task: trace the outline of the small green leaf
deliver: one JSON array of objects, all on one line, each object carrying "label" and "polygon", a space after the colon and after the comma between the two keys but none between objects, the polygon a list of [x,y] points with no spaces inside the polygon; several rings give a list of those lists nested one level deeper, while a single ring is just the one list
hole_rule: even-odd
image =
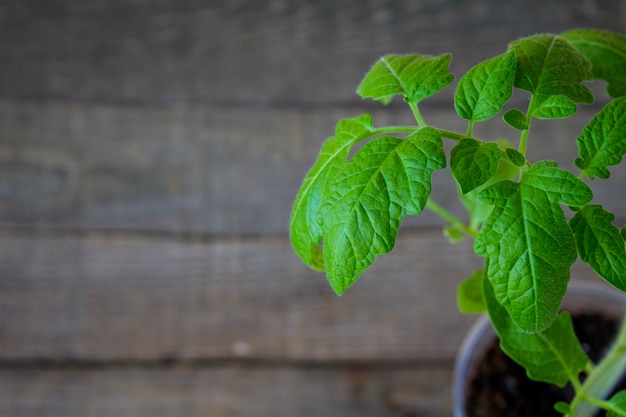
[{"label": "small green leaf", "polygon": [[555,95],[549,98],[542,103],[541,106],[537,108],[532,115],[538,119],[557,119],[570,117],[572,115],[577,111],[577,105],[568,98],[564,96]]},{"label": "small green leaf", "polygon": [[303,261],[312,268],[319,270],[324,270],[321,247],[319,247],[322,237],[322,230],[316,219],[322,203],[327,182],[336,175],[345,164],[352,146],[369,135],[373,129],[371,116],[366,113],[358,117],[341,120],[337,124],[334,136],[326,140],[321,149],[317,160],[306,176],[296,197],[290,221],[290,237],[293,248]]},{"label": "small green leaf", "polygon": [[486,311],[485,301],[483,295],[483,290],[484,270],[477,270],[468,278],[459,284],[457,291],[457,303],[460,311],[465,314],[479,314]]},{"label": "small green leaf", "polygon": [[545,192],[552,201],[575,207],[580,207],[586,204],[592,199],[593,195],[592,190],[582,181],[569,172],[558,168],[557,162],[551,161],[542,161],[535,164],[529,171],[524,174],[523,184]]},{"label": "small green leaf", "polygon": [[510,126],[518,130],[524,130],[528,129],[528,125],[526,117],[522,112],[516,109],[511,109],[506,112],[503,116],[503,120]]},{"label": "small green leaf", "polygon": [[612,408],[607,412],[606,417],[622,417],[626,416],[626,390],[622,390],[613,395],[608,402],[611,404]]},{"label": "small green leaf", "polygon": [[493,287],[488,280],[484,280],[483,292],[490,319],[499,337],[502,350],[512,359],[525,368],[529,378],[533,380],[555,384],[561,388],[569,382],[578,378],[579,373],[584,370],[588,362],[588,358],[582,350],[580,343],[574,331],[571,318],[568,313],[560,313],[549,328],[543,331],[531,334],[527,333],[516,325],[507,312],[497,301]]},{"label": "small green leaf", "polygon": [[460,80],[455,94],[454,101],[455,108],[460,117],[473,121],[482,121],[487,120],[501,111],[503,106],[511,98],[513,84],[515,77],[515,54],[510,50],[508,53],[489,59],[478,64],[468,71]]},{"label": "small green leaf", "polygon": [[612,223],[615,216],[598,205],[589,205],[579,209],[570,221],[570,225],[575,234],[578,252],[582,260],[587,263],[605,280],[622,291],[626,291],[626,249],[623,237],[620,232]]},{"label": "small green leaf", "polygon": [[512,148],[507,148],[505,152],[507,157],[515,166],[520,167],[524,166],[526,162],[526,160],[523,154],[516,150]]},{"label": "small green leaf", "polygon": [[453,225],[444,226],[443,231],[444,236],[446,236],[451,244],[456,244],[462,242],[465,237],[465,233],[460,227]]},{"label": "small green leaf", "polygon": [[494,175],[495,175],[502,153],[499,147],[494,142],[485,143],[472,138],[463,138],[459,142],[452,150],[450,163],[452,174],[460,185],[463,195],[482,185]]},{"label": "small green leaf", "polygon": [[590,90],[580,82],[592,79],[591,64],[580,52],[564,39],[556,35],[540,34],[512,42],[509,47],[515,51],[517,65],[515,86],[533,93],[532,103],[528,114],[533,115],[536,110],[542,107],[545,101],[554,96],[565,96],[575,103],[593,103],[593,96]]},{"label": "small green leaf", "polygon": [[626,241],[626,226],[625,226],[620,229],[620,233],[623,239]]},{"label": "small green leaf", "polygon": [[571,413],[571,408],[569,404],[565,402],[560,401],[556,403],[555,402],[554,408],[556,411],[564,415],[567,415]]},{"label": "small green leaf", "polygon": [[357,93],[363,98],[369,98],[388,104],[395,95],[401,95],[414,104],[436,93],[451,83],[455,77],[447,71],[451,61],[450,53],[435,57],[427,55],[388,55],[379,59],[370,70],[357,88]]},{"label": "small green leaf", "polygon": [[391,251],[401,222],[406,215],[420,213],[423,209],[431,190],[432,171],[444,168],[446,163],[442,139],[438,131],[430,127],[425,127],[403,139],[390,136],[378,138],[368,143],[346,164],[344,168],[329,185],[321,212],[324,252],[324,261],[328,278],[333,289],[339,294],[343,293],[373,262],[378,255]]},{"label": "small green leaf", "polygon": [[615,99],[607,104],[589,123],[583,130],[582,134],[577,139],[580,156],[576,161],[576,165],[581,169],[592,179],[596,176],[606,179],[610,176],[608,166],[619,164],[626,151],[626,96]]},{"label": "small green leaf", "polygon": [[[478,230],[479,226],[486,220],[494,207],[483,203],[478,200],[478,195],[481,190],[496,182],[503,180],[508,180],[514,178],[520,170],[505,158],[501,158],[498,164],[495,175],[490,178],[486,183],[470,192],[463,194],[459,193],[459,197],[461,202],[466,209],[470,216],[470,227],[475,230]],[[510,144],[502,142],[499,145],[501,149],[509,150]]]},{"label": "small green leaf", "polygon": [[515,323],[526,332],[541,332],[549,327],[557,313],[566,290],[571,266],[576,259],[575,240],[560,204],[579,206],[586,204],[592,197],[591,191],[586,184],[567,171],[561,170],[552,162],[540,162],[531,167],[523,176],[521,182],[500,181],[480,192],[479,199],[484,203],[496,206],[476,237],[474,248],[476,253],[489,258],[488,279],[493,285],[498,302],[504,306]]},{"label": "small green leaf", "polygon": [[562,36],[578,49],[578,50],[590,60],[592,64],[592,74],[595,79],[600,79],[608,81],[607,92],[611,97],[615,98],[626,95],[626,72],[622,69],[626,68],[626,37],[622,35],[606,31],[587,29],[575,29],[563,33]]}]

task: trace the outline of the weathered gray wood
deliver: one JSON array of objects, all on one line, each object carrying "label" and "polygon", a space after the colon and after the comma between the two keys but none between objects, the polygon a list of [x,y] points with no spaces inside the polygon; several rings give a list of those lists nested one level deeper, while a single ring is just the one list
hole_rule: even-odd
[{"label": "weathered gray wood", "polygon": [[[198,105],[181,105],[158,108],[124,107],[62,103],[28,103],[0,101],[0,221],[5,224],[159,230],[178,232],[239,233],[286,232],[292,204],[299,186],[325,138],[333,134],[336,120],[373,110],[375,126],[411,123],[411,112],[403,107],[395,109],[351,107],[307,110],[266,108],[253,111],[238,107],[226,108]],[[576,154],[575,138],[592,115],[590,108],[580,108],[581,118],[534,123],[530,142],[539,142],[543,158],[556,159],[571,167]],[[622,185],[626,179],[626,168],[615,169],[610,181],[598,181],[597,200],[626,218],[626,200]],[[424,106],[424,115],[430,123],[463,132],[467,127],[449,107]],[[455,185],[447,174],[435,173],[434,198],[441,204],[462,215],[455,201]],[[479,135],[516,138],[518,133],[497,121],[476,128]],[[428,213],[408,223],[413,225],[442,224],[441,220]],[[540,157],[531,146],[530,160]]]},{"label": "weathered gray wood", "polygon": [[449,247],[439,232],[404,233],[393,253],[382,258],[341,298],[333,294],[323,274],[308,270],[293,253],[288,241],[282,237],[241,241],[174,241],[92,234],[84,237],[71,237],[3,235],[0,240],[0,359],[59,358],[94,360],[181,358],[287,358],[325,361],[347,359],[451,359],[455,354],[459,343],[474,318],[461,316],[456,310],[455,285],[480,264],[481,260],[471,255],[469,244]]},{"label": "weathered gray wood", "polygon": [[[393,253],[379,258],[371,269],[341,297],[334,296],[323,274],[307,270],[293,253],[286,238],[270,238],[242,241],[179,241],[100,235],[96,233],[82,237],[71,237],[3,235],[0,240],[0,359],[59,358],[101,361],[112,360],[182,358],[280,358],[326,361],[364,359],[424,360],[453,358],[473,318],[457,313],[455,285],[482,265],[482,260],[472,254],[469,243],[452,246],[437,232],[402,233]],[[585,276],[586,268],[577,268],[575,277]]]},{"label": "weathered gray wood", "polygon": [[[464,2],[459,0],[338,2],[334,1],[169,1],[56,0],[3,2],[0,6],[0,257],[0,416],[345,416],[450,415],[449,389],[451,361],[472,319],[456,313],[454,287],[482,261],[472,256],[468,243],[450,247],[434,227],[442,222],[428,214],[408,221],[393,254],[384,257],[341,299],[332,294],[323,276],[306,269],[293,254],[285,237],[292,200],[323,139],[331,135],[337,119],[373,111],[376,124],[411,122],[411,116],[399,101],[385,109],[360,100],[353,92],[363,73],[381,55],[394,52],[453,53],[452,71],[458,76],[476,62],[503,50],[512,38],[584,25],[626,32],[621,2],[499,1]],[[584,123],[564,121],[532,126],[551,157],[571,162],[574,148],[564,151]],[[449,106],[452,86],[423,104],[426,120],[451,129],[465,129]],[[626,220],[623,186],[626,174],[622,169],[599,188],[598,200]],[[436,200],[458,212],[452,203],[454,187],[445,176],[436,175]],[[497,136],[512,132],[498,123],[487,130]],[[356,360],[375,364],[360,368],[345,367]],[[586,268],[576,265],[576,277],[585,276]]]},{"label": "weathered gray wood", "polygon": [[119,369],[92,371],[70,370],[1,370],[0,375],[0,414],[4,417],[65,417],[69,416],[132,417],[210,416],[215,417],[337,416],[348,417],[377,417],[405,415],[450,416],[450,367],[412,367],[400,369],[370,367],[313,369],[250,368],[166,369]]},{"label": "weathered gray wood", "polygon": [[362,74],[379,57],[385,54],[415,52],[433,54],[454,53],[453,69],[463,71],[486,57],[504,50],[512,39],[544,31],[557,32],[576,26],[593,26],[626,33],[622,2],[612,1],[600,3],[549,1],[536,2],[488,0],[476,2],[438,0],[426,2],[376,0],[367,2],[305,1],[152,2],[82,1],[64,0],[43,7],[41,2],[8,2],[0,10],[0,96],[5,97],[37,99],[42,98],[144,102],[170,102],[181,101],[268,103],[319,103],[359,101],[353,92]]}]

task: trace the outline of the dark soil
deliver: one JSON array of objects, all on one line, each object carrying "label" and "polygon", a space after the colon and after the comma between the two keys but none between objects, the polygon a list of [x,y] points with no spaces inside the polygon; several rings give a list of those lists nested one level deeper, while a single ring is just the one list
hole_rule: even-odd
[{"label": "dark soil", "polygon": [[[468,393],[466,408],[468,417],[537,417],[562,416],[552,408],[557,401],[571,402],[574,392],[569,384],[561,389],[553,385],[529,380],[523,368],[515,363],[502,352],[496,338],[472,379]],[[618,321],[595,314],[572,314],[574,327],[583,348],[593,361],[597,362],[605,353],[615,336],[619,325]],[[616,390],[626,389],[626,375]],[[605,412],[599,412],[596,416],[605,416]]]}]

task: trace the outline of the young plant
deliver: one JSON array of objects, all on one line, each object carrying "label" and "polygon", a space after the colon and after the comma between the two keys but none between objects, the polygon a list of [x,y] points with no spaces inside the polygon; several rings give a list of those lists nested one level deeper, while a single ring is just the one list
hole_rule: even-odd
[{"label": "young plant", "polygon": [[[474,240],[474,252],[484,258],[484,267],[459,285],[459,305],[462,312],[487,311],[507,355],[526,368],[529,378],[562,386],[571,382],[576,394],[570,404],[558,403],[554,407],[565,416],[592,415],[589,405],[607,410],[609,417],[626,416],[626,390],[608,399],[604,398],[626,368],[626,320],[610,352],[598,365],[592,363],[580,347],[568,313],[559,313],[561,302],[567,290],[571,266],[580,256],[598,275],[620,291],[626,291],[626,229],[613,226],[614,215],[592,201],[593,193],[587,182],[609,178],[609,167],[620,163],[626,151],[626,37],[606,31],[579,29],[559,34],[540,34],[511,42],[506,52],[475,65],[459,80],[454,97],[454,107],[458,115],[469,123],[466,132],[452,132],[428,124],[419,109],[421,102],[451,84],[455,78],[448,70],[452,55],[386,55],[376,62],[357,88],[358,95],[388,104],[398,94],[409,105],[417,125],[375,127],[369,114],[338,121],[334,135],[325,141],[295,200],[289,232],[294,249],[304,262],[316,270],[325,270],[331,286],[340,295],[372,264],[377,256],[392,251],[403,218],[430,209],[450,223],[445,232],[453,241],[465,235]],[[531,125],[535,119],[559,119],[573,116],[579,104],[591,104],[595,98],[583,82],[595,79],[605,80],[611,100],[591,120],[576,139],[579,155],[574,162],[579,172],[566,171],[553,161],[529,161],[526,156],[528,146],[542,147],[541,141],[530,139]],[[467,223],[430,200],[432,173],[448,166],[458,185],[459,196],[469,215]],[[516,147],[503,141],[491,141],[474,135],[474,125],[500,115],[519,137]],[[526,109],[504,109],[516,87],[530,94]],[[455,142],[448,157],[443,140]],[[364,142],[363,146],[350,158],[352,147]]]}]

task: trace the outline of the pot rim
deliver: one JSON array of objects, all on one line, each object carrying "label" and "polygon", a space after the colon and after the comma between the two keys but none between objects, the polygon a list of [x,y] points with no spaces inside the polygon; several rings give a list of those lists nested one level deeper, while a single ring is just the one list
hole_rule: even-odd
[{"label": "pot rim", "polygon": [[[468,379],[473,370],[472,364],[477,362],[482,356],[483,352],[491,343],[496,334],[486,313],[484,313],[472,325],[461,343],[454,365],[452,390],[453,412],[453,417],[466,417],[464,407],[466,391],[469,383]],[[617,313],[622,315],[626,314],[626,294],[604,284],[585,282],[570,282],[563,305],[567,306],[568,301],[572,302],[578,297],[576,301],[581,300],[580,296],[585,295],[582,299],[584,305],[604,306],[610,306],[611,315]],[[592,302],[599,299],[612,300],[613,303],[600,304]]]}]

